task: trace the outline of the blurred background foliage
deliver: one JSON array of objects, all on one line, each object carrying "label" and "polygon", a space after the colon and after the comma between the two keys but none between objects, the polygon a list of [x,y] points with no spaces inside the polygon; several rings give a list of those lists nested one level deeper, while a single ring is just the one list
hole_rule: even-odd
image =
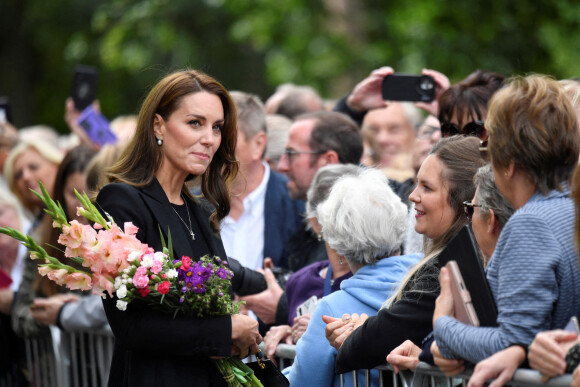
[{"label": "blurred background foliage", "polygon": [[74,66],[79,63],[96,66],[99,70],[98,96],[104,114],[111,119],[120,114],[137,113],[142,98],[152,84],[167,72],[186,67],[202,69],[219,80],[229,89],[243,90],[257,94],[265,100],[279,84],[286,82],[312,85],[327,99],[340,98],[372,70],[383,65],[390,65],[400,72],[417,73],[423,68],[432,68],[447,74],[453,83],[477,68],[491,70],[510,75],[534,72],[550,74],[557,78],[577,77],[580,60],[580,3],[574,0],[531,1],[523,0],[476,0],[467,2],[446,0],[385,1],[377,0],[86,0],[3,0],[0,4],[0,94],[10,97],[15,123],[18,127],[43,123],[64,131],[63,115],[64,101],[69,94]]}]

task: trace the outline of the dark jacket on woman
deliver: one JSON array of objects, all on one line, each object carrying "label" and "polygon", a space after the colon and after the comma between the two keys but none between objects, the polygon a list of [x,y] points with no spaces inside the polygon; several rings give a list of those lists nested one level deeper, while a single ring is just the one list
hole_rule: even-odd
[{"label": "dark jacket on woman", "polygon": [[[225,384],[209,357],[232,355],[231,316],[208,317],[198,318],[179,315],[174,318],[172,314],[155,311],[142,302],[134,301],[128,305],[126,311],[116,309],[116,297],[104,299],[105,311],[116,341],[109,379],[109,386],[221,386]],[[199,234],[196,233],[196,241],[192,241],[158,181],[154,179],[148,186],[136,187],[121,183],[109,184],[102,189],[97,198],[97,207],[111,215],[119,226],[129,221],[139,228],[137,238],[157,251],[162,251],[160,227],[167,242],[167,230],[170,229],[176,259],[184,255],[190,256],[194,262],[209,249],[209,253],[225,259],[226,255],[220,239],[211,231],[208,214],[192,200],[186,197],[192,222],[197,222]],[[191,245],[206,240],[202,251],[192,251]]]}]

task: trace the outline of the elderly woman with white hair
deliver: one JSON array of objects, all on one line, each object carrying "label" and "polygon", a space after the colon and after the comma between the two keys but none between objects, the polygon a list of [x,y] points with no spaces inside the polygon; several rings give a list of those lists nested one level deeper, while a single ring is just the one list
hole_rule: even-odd
[{"label": "elderly woman with white hair", "polygon": [[[353,277],[342,282],[341,290],[324,297],[317,305],[307,329],[297,345],[295,361],[289,372],[290,385],[338,386],[340,382],[334,373],[334,366],[336,351],[325,338],[325,325],[322,316],[340,317],[344,314],[354,312],[375,315],[386,300],[390,297],[409,268],[420,260],[421,255],[400,255],[401,246],[405,232],[407,208],[389,186],[388,180],[383,173],[375,169],[361,169],[359,174],[341,177],[332,187],[327,200],[318,205],[316,212],[329,255],[338,255],[343,263],[348,265],[353,273]],[[374,382],[378,382],[378,371],[372,374]],[[352,377],[349,373],[346,377],[347,384],[352,383]],[[361,383],[364,379],[364,371],[358,375]]]}]

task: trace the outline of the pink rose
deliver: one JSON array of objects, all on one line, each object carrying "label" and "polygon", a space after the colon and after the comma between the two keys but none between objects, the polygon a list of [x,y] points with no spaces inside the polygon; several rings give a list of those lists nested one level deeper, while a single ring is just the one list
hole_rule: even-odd
[{"label": "pink rose", "polygon": [[158,274],[163,268],[163,264],[162,262],[157,260],[158,259],[154,259],[153,263],[151,267],[151,271],[156,274]]},{"label": "pink rose", "polygon": [[147,288],[137,289],[140,294],[142,297],[146,297],[150,292],[151,291],[149,287],[145,287]]},{"label": "pink rose", "polygon": [[149,279],[147,275],[147,268],[143,266],[140,266],[137,270],[133,278],[133,283],[136,288],[141,289],[147,287],[149,283]]},{"label": "pink rose", "polygon": [[191,265],[191,258],[187,256],[183,256],[181,260],[182,262],[182,264],[181,269],[185,271],[189,270],[189,269]]},{"label": "pink rose", "polygon": [[157,289],[160,294],[167,294],[169,291],[170,285],[169,281],[165,281],[158,285]]}]

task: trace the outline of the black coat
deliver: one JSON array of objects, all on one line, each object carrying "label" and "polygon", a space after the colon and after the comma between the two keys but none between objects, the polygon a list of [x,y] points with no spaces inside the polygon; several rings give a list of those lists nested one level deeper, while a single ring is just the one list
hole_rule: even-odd
[{"label": "black coat", "polygon": [[381,309],[376,316],[369,317],[365,323],[353,332],[345,341],[339,351],[335,361],[335,373],[344,373],[351,370],[372,368],[386,363],[386,357],[392,350],[408,339],[420,347],[422,341],[432,330],[432,319],[436,299],[440,293],[438,278],[440,267],[439,262],[435,259],[422,268],[411,278],[407,287],[403,292],[402,298],[389,309],[385,308]]},{"label": "black coat", "polygon": [[[126,311],[119,311],[116,307],[116,297],[104,299],[105,312],[116,339],[108,386],[219,386],[225,384],[208,356],[230,356],[232,351],[231,330],[231,318],[227,316],[197,318],[178,315],[174,319],[172,315],[151,310],[145,303],[134,301],[129,304]],[[120,226],[129,221],[139,228],[137,238],[157,251],[161,251],[162,247],[159,225],[166,235],[169,226],[176,258],[186,254],[194,259],[200,256],[190,249],[187,235],[159,183],[155,178],[148,186],[138,188],[120,183],[109,184],[101,190],[97,198],[97,207],[111,215]],[[209,222],[209,214],[203,211],[194,201],[187,199],[191,216],[198,220],[203,235],[212,253],[225,259],[226,255],[221,240],[212,233]]]}]

